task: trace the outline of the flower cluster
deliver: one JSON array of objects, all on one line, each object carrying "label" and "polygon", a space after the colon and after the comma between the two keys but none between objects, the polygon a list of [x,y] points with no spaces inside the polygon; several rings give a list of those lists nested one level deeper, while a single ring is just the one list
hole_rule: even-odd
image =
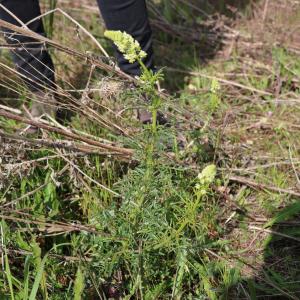
[{"label": "flower cluster", "polygon": [[210,93],[216,93],[220,91],[221,87],[219,81],[215,78],[213,78],[211,85],[210,91],[212,92]]},{"label": "flower cluster", "polygon": [[107,30],[109,31],[105,31],[105,37],[106,37],[114,42],[120,52],[124,54],[124,58],[128,60],[131,64],[146,57],[147,56],[146,52],[142,50],[140,45],[138,41],[134,40],[134,38],[130,35],[125,32],[117,31],[113,31]]},{"label": "flower cluster", "polygon": [[199,194],[201,196],[205,195],[207,192],[210,184],[213,183],[214,180],[216,175],[216,166],[214,165],[210,165],[206,167],[205,167],[202,172],[198,174],[198,183],[196,184],[197,194]]}]

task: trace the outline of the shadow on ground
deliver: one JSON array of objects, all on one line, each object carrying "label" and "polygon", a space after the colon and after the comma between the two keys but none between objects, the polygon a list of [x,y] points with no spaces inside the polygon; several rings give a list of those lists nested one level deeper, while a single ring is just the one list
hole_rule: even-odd
[{"label": "shadow on ground", "polygon": [[[247,0],[243,1],[233,0],[213,1],[215,0],[187,0],[189,1],[181,0],[173,1],[160,1],[159,5],[156,1],[150,2],[149,5],[152,26],[154,30],[154,40],[157,56],[156,61],[159,66],[165,66],[179,69],[183,71],[189,71],[207,63],[214,58],[224,46],[226,41],[232,34],[230,27],[239,17],[251,16],[254,3],[258,0]],[[175,77],[173,73],[166,76],[166,86],[169,91],[177,91],[184,87],[184,74],[176,73]]]},{"label": "shadow on ground", "polygon": [[296,202],[280,212],[272,219],[276,224],[266,230],[270,231],[270,235],[266,240],[264,246],[263,258],[264,260],[263,264],[254,277],[246,279],[242,285],[246,288],[242,289],[240,286],[235,289],[237,293],[232,299],[260,299],[267,300],[300,299],[300,203]]}]

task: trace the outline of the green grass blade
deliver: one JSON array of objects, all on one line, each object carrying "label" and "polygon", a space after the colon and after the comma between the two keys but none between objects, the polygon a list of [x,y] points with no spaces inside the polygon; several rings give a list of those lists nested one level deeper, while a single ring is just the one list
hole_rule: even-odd
[{"label": "green grass blade", "polygon": [[5,250],[5,266],[6,276],[8,283],[10,291],[11,300],[14,300],[15,299],[14,294],[12,279],[12,276],[10,268],[7,254],[6,249]]},{"label": "green grass blade", "polygon": [[44,271],[45,263],[48,257],[46,254],[44,258],[43,258],[41,263],[38,269],[38,271],[35,278],[34,282],[33,287],[30,294],[29,300],[35,300],[42,277]]},{"label": "green grass blade", "polygon": [[291,205],[284,209],[274,217],[267,222],[264,227],[270,227],[277,223],[288,220],[300,212],[300,202],[295,202],[295,203]]},{"label": "green grass blade", "polygon": [[257,299],[256,290],[255,283],[253,279],[248,279],[247,281],[248,291],[250,295],[251,300],[255,300]]},{"label": "green grass blade", "polygon": [[30,261],[31,257],[29,256],[27,256],[25,261],[24,268],[24,282],[23,295],[23,299],[26,300],[28,299],[29,287],[29,273]]}]

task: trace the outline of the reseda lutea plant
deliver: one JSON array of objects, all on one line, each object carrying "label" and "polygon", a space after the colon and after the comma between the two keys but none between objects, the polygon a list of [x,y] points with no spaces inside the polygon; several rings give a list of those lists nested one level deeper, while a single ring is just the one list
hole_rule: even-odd
[{"label": "reseda lutea plant", "polygon": [[[152,115],[151,134],[145,148],[146,158],[146,172],[144,180],[144,186],[147,187],[150,183],[154,168],[154,160],[153,158],[158,139],[157,122],[157,115],[161,105],[161,98],[157,89],[157,83],[164,78],[161,70],[156,72],[147,68],[143,62],[143,59],[147,56],[146,52],[142,50],[140,44],[130,35],[125,32],[117,31],[106,31],[105,36],[114,42],[118,49],[130,63],[139,63],[141,70],[141,75],[139,78],[139,92],[144,95],[145,95],[148,103],[148,109]],[[144,201],[140,200],[140,207]]]},{"label": "reseda lutea plant", "polygon": [[125,32],[117,31],[109,31],[105,31],[105,37],[106,37],[114,42],[118,49],[130,63],[138,62],[141,68],[141,75],[139,78],[140,87],[142,93],[144,93],[149,101],[150,106],[149,108],[152,114],[152,132],[155,134],[157,131],[157,112],[161,105],[161,100],[156,87],[158,82],[163,79],[163,75],[161,70],[155,72],[147,68],[143,62],[143,59],[147,57],[147,53],[141,49],[139,42],[135,40],[132,36]]},{"label": "reseda lutea plant", "polygon": [[125,32],[117,31],[111,31],[109,30],[105,31],[105,37],[106,37],[114,42],[118,49],[123,55],[124,53],[124,58],[128,60],[130,64],[140,60],[141,60],[147,56],[146,52],[142,50],[140,44],[130,35]]}]

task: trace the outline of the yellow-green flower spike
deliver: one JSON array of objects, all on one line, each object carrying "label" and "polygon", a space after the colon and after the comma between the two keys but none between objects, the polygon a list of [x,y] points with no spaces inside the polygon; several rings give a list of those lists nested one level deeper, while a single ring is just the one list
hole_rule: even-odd
[{"label": "yellow-green flower spike", "polygon": [[198,177],[200,185],[203,185],[210,184],[214,181],[216,174],[216,166],[214,165],[209,165],[203,169],[201,173],[198,174]]},{"label": "yellow-green flower spike", "polygon": [[134,38],[126,32],[116,31],[107,30],[104,34],[108,39],[112,40],[122,54],[124,54],[124,58],[128,60],[131,64],[146,57],[147,56],[146,52],[142,50],[140,45],[138,41],[134,40]]}]

